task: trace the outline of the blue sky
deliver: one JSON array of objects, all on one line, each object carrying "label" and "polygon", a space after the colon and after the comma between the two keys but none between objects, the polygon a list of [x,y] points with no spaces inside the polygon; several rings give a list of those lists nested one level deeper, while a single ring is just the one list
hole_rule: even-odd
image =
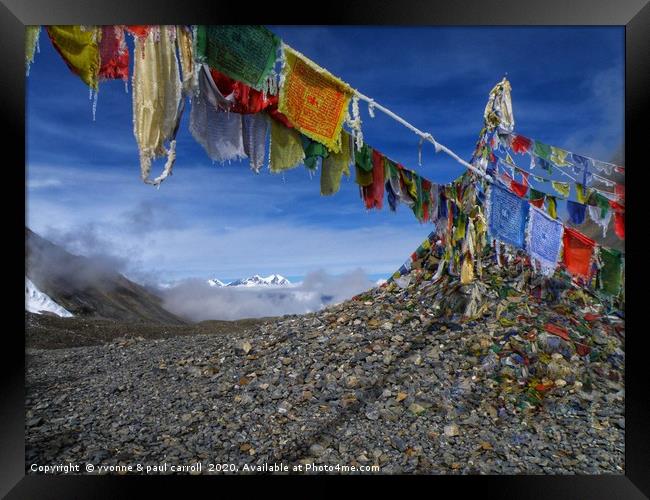
[{"label": "blue sky", "polygon": [[[157,190],[140,182],[137,146],[133,135],[131,94],[120,80],[101,84],[95,122],[87,87],[66,67],[43,32],[26,87],[27,219],[30,228],[78,253],[111,255],[127,275],[142,280],[166,281],[192,277],[219,277],[223,281],[253,274],[279,273],[294,279],[320,269],[336,275],[361,268],[374,277],[387,276],[401,264],[433,228],[419,223],[407,207],[399,207],[397,213],[365,210],[353,178],[343,180],[341,191],[332,197],[320,197],[318,175],[311,177],[303,166],[281,175],[251,173],[246,162],[214,165],[188,131],[189,112],[187,108],[179,131],[174,175]],[[476,141],[489,91],[506,73],[511,83],[516,132],[594,158],[610,160],[624,141],[624,29],[619,27],[513,27],[296,27],[270,26],[284,41],[364,93],[430,134],[468,160]],[[463,168],[428,145],[424,148],[422,166],[418,166],[418,137],[377,111],[374,120],[361,105],[365,142],[435,182],[448,182],[463,172]]]}]

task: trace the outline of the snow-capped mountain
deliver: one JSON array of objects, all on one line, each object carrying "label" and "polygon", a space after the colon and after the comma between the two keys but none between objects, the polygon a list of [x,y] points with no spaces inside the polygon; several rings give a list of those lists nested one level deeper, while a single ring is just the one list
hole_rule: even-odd
[{"label": "snow-capped mountain", "polygon": [[25,309],[30,312],[38,314],[42,314],[45,312],[50,312],[61,317],[71,317],[74,315],[54,301],[47,295],[39,290],[30,279],[26,278],[25,281]]},{"label": "snow-capped mountain", "polygon": [[270,286],[272,287],[291,286],[291,282],[286,278],[278,274],[274,274],[264,277],[256,274],[250,277],[236,280],[226,284],[217,279],[212,279],[208,280],[208,285],[215,287],[221,287],[225,286],[234,287],[266,287]]},{"label": "snow-capped mountain", "polygon": [[216,278],[214,279],[210,279],[206,282],[212,287],[223,287],[229,285],[225,283]]}]

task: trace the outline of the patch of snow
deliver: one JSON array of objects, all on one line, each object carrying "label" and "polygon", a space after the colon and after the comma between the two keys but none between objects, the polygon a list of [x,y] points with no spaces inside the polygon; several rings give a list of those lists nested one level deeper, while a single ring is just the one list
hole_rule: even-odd
[{"label": "patch of snow", "polygon": [[250,277],[236,280],[226,284],[217,279],[208,280],[208,284],[211,286],[247,287],[271,287],[292,286],[291,282],[286,278],[278,274],[272,274],[265,277],[256,274]]},{"label": "patch of snow", "polygon": [[210,279],[207,281],[210,286],[213,287],[220,287],[227,286],[227,284],[223,282],[216,278],[214,279]]},{"label": "patch of snow", "polygon": [[30,312],[38,314],[49,312],[61,317],[71,317],[74,315],[54,301],[46,294],[40,291],[29,278],[25,278],[25,309]]}]

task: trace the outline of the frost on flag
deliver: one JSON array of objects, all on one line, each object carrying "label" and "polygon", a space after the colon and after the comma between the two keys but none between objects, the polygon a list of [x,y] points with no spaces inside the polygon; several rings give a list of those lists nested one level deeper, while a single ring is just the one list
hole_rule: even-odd
[{"label": "frost on flag", "polygon": [[341,148],[341,130],[353,91],[348,85],[289,47],[284,45],[283,53],[284,65],[281,77],[281,85],[279,99],[279,111],[287,117],[294,127],[306,136],[322,144],[335,153],[339,153]]}]

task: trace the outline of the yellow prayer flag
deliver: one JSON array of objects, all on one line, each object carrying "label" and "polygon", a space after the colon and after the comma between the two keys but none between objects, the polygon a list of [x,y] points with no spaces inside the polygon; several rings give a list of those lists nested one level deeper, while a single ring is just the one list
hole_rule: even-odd
[{"label": "yellow prayer flag", "polygon": [[271,172],[276,173],[296,167],[304,158],[304,152],[299,134],[296,130],[287,128],[272,118],[271,123],[270,162],[270,168]]},{"label": "yellow prayer flag", "polygon": [[342,125],[346,115],[350,99],[353,92],[352,88],[290,47],[284,46],[283,51],[284,61],[278,107],[279,111],[287,117],[294,127],[308,137],[322,144],[335,153],[340,152],[341,147],[340,136]]},{"label": "yellow prayer flag", "polygon": [[63,25],[47,26],[47,32],[54,46],[66,63],[69,68],[94,90],[98,90],[98,75],[100,67],[100,57],[98,44],[101,33],[97,27],[87,27]]}]

